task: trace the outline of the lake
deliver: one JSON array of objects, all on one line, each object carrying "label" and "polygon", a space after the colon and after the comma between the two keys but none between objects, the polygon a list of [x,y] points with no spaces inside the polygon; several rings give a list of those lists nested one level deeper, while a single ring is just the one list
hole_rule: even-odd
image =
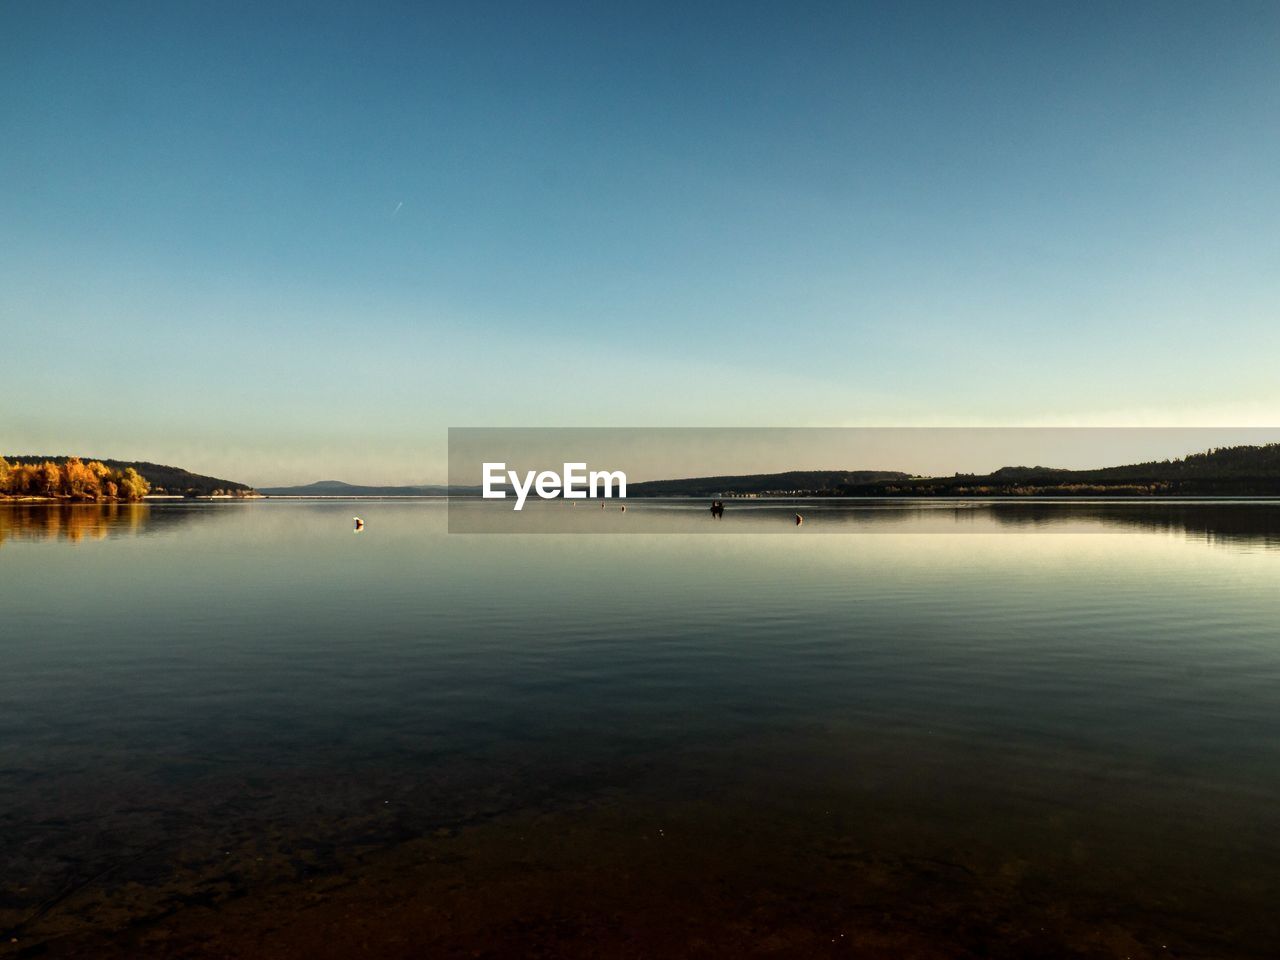
[{"label": "lake", "polygon": [[[1081,957],[1278,957],[1280,948],[1280,502],[1089,503],[729,502],[718,522],[701,503],[629,501],[628,511],[534,503],[517,521],[500,505],[475,501],[268,501],[0,507],[0,956]],[[512,530],[520,536],[449,534],[448,529]]]}]

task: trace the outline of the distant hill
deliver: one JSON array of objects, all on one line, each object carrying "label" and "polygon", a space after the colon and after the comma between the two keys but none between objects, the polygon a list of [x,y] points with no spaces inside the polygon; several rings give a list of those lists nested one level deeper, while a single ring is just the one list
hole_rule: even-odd
[{"label": "distant hill", "polygon": [[1006,466],[987,474],[958,474],[948,477],[920,477],[892,471],[799,471],[771,474],[704,477],[628,484],[628,497],[837,496],[897,497],[902,496],[939,497],[1007,496],[1012,497],[1127,496],[1241,496],[1280,497],[1280,444],[1218,448],[1180,458],[1089,470],[1076,470],[1039,466]]},{"label": "distant hill", "polygon": [[449,494],[449,488],[445,485],[387,486],[354,485],[339,480],[322,480],[310,484],[298,486],[261,488],[259,492],[267,496],[284,497],[406,497],[443,496]]},{"label": "distant hill", "polygon": [[913,478],[906,482],[877,482],[846,485],[840,493],[846,496],[1165,496],[1280,496],[1280,444],[1218,448],[1180,458],[1089,470],[1074,470],[1036,466],[1007,466],[986,475],[957,474],[951,477]]},{"label": "distant hill", "polygon": [[[122,471],[132,466],[151,486],[151,494],[162,494],[192,496],[213,496],[217,495],[244,496],[253,496],[257,491],[245,484],[214,477],[196,474],[181,468],[140,461],[126,461],[85,456],[80,458],[85,462],[96,460],[115,470]],[[19,455],[3,457],[11,464],[41,464],[47,461],[52,461],[60,465],[70,458],[66,455]]]}]

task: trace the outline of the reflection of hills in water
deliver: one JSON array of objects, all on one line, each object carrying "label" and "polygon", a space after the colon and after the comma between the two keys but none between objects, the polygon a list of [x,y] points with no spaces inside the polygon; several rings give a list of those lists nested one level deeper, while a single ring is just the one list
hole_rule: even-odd
[{"label": "reflection of hills in water", "polygon": [[1184,501],[1176,503],[1084,503],[991,503],[990,507],[993,517],[1002,524],[1049,528],[1069,522],[1087,521],[1115,528],[1126,528],[1149,533],[1172,533],[1207,542],[1250,544],[1274,548],[1280,547],[1280,502],[1219,501],[1213,502]]},{"label": "reflection of hills in water", "polygon": [[[997,526],[1025,532],[1122,532],[1179,534],[1209,543],[1225,543],[1280,548],[1280,501],[1066,501],[970,501],[959,504],[952,500],[858,501],[836,500],[758,501],[732,505],[724,524],[701,529],[729,533],[737,516],[776,513],[788,520],[797,509],[817,520],[814,532],[872,532],[876,530],[929,533],[975,532],[972,522],[988,516]],[[72,543],[161,532],[195,524],[211,523],[232,515],[209,504],[185,503],[35,504],[0,504],[0,541],[62,541]],[[689,533],[698,528],[688,525],[689,502],[669,503],[646,501],[646,513],[676,515],[680,522],[670,532]],[[759,525],[741,532],[759,532]]]},{"label": "reflection of hills in water", "polygon": [[74,504],[39,503],[35,504],[0,504],[0,546],[7,541],[38,541],[61,540],[73,543],[105,539],[116,536],[130,536],[186,523],[202,515],[198,509],[168,506],[158,509],[147,503]]}]

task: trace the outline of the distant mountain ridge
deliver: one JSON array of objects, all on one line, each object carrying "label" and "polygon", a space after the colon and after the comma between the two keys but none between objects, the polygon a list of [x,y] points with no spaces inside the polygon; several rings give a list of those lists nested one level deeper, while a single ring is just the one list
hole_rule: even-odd
[{"label": "distant mountain ridge", "polygon": [[[1280,497],[1280,443],[1262,445],[1216,448],[1174,459],[1087,470],[1077,470],[1039,466],[1005,466],[986,474],[960,474],[938,477],[915,476],[901,471],[867,470],[809,470],[767,474],[725,475],[628,483],[629,497],[809,496],[938,497],[1005,496],[1251,496]],[[480,486],[452,487],[442,484],[386,486],[354,484],[339,480],[323,480],[304,485],[255,488],[238,482],[196,474],[181,468],[147,462],[83,457],[84,462],[95,459],[117,471],[132,467],[151,484],[151,493],[189,496],[364,497],[407,497],[476,496]],[[63,465],[68,456],[22,455],[4,457],[10,463],[41,464],[48,460]]]},{"label": "distant mountain ridge", "polygon": [[1006,466],[986,475],[958,474],[951,477],[915,477],[904,483],[896,482],[850,485],[840,492],[846,496],[1178,496],[1280,497],[1280,443],[1215,448],[1180,458],[1094,469],[1077,470],[1036,466]]},{"label": "distant mountain ridge", "polygon": [[[352,484],[337,480],[321,480],[310,484],[294,486],[260,488],[259,492],[267,496],[284,497],[407,497],[440,496],[448,495],[450,489],[445,485],[382,486]],[[470,487],[466,492],[473,492]]]},{"label": "distant mountain ridge", "polygon": [[628,484],[628,495],[640,497],[679,496],[765,496],[962,497],[987,496],[1032,497],[1109,496],[1207,496],[1280,497],[1280,444],[1216,448],[1174,459],[1086,470],[1031,466],[1004,466],[988,474],[958,474],[948,477],[925,477],[887,471],[798,471],[774,474],[704,477]]},{"label": "distant mountain ridge", "polygon": [[[214,477],[196,474],[182,468],[141,461],[128,461],[84,456],[79,458],[85,462],[97,461],[115,470],[123,471],[131,466],[151,485],[151,495],[216,496],[254,496],[257,491],[245,484]],[[71,458],[67,455],[15,455],[3,457],[11,464],[42,464],[48,461],[61,465]]]}]

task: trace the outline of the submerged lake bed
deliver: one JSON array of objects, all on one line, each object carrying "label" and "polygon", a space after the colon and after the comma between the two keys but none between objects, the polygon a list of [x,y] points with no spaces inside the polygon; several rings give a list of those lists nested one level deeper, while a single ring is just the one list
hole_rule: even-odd
[{"label": "submerged lake bed", "polygon": [[1275,957],[1280,951],[1273,901],[1280,871],[1280,502],[741,502],[716,521],[701,502],[628,501],[628,509],[534,503],[520,519],[483,502],[273,500],[266,502],[0,507],[0,601],[5,627],[0,695],[0,951],[51,956],[446,956]]}]

